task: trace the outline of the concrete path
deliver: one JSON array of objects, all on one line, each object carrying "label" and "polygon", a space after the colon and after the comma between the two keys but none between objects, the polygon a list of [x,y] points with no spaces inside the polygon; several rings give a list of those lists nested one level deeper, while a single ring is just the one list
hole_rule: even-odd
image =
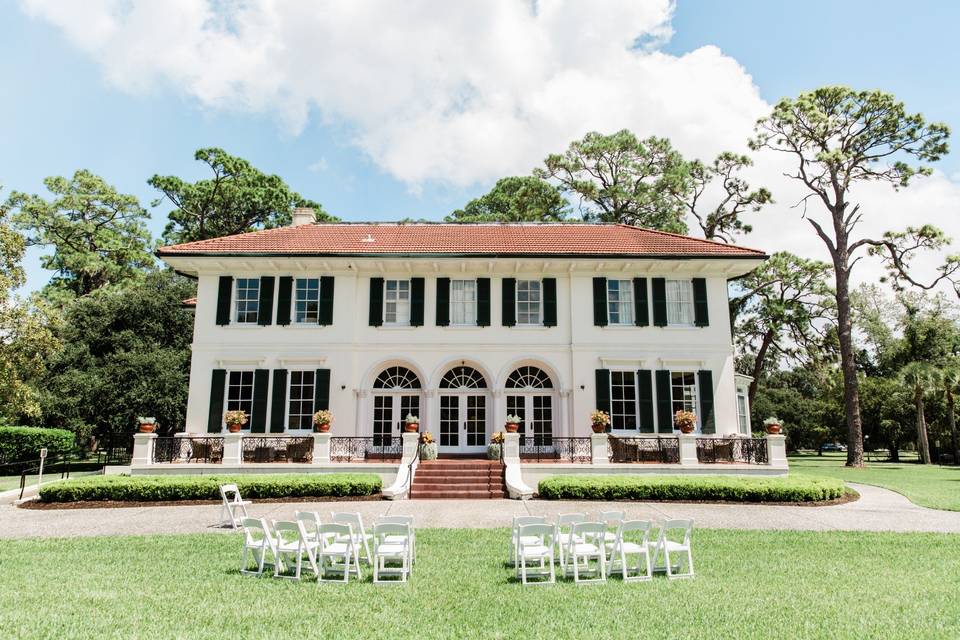
[{"label": "concrete path", "polygon": [[[250,510],[251,515],[276,519],[291,519],[295,510],[315,510],[325,515],[332,511],[359,511],[367,522],[385,513],[414,515],[418,527],[457,527],[476,528],[509,527],[513,516],[531,514],[552,517],[559,513],[580,512],[595,513],[606,508],[626,510],[629,518],[648,519],[658,522],[669,518],[692,518],[698,527],[743,529],[844,530],[960,533],[960,512],[939,511],[916,506],[895,492],[871,486],[851,484],[862,495],[859,501],[840,505],[817,507],[671,503],[626,503],[489,500],[423,500],[352,502],[267,503],[255,504]],[[217,526],[220,505],[44,510],[22,509],[8,503],[0,505],[0,538],[88,536],[101,535],[214,532],[228,531]]]}]

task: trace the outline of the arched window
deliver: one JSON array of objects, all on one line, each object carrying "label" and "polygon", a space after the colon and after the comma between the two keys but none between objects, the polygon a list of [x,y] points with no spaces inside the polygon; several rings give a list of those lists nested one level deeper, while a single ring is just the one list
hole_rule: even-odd
[{"label": "arched window", "polygon": [[419,378],[414,372],[407,368],[399,366],[395,366],[387,368],[380,373],[376,379],[373,386],[376,389],[384,389],[389,390],[398,389],[421,389],[421,384]]},{"label": "arched window", "polygon": [[549,376],[541,368],[530,366],[522,366],[513,371],[508,378],[505,385],[507,389],[553,389],[552,382]]},{"label": "arched window", "polygon": [[483,389],[487,388],[486,381],[481,373],[472,367],[464,366],[459,366],[451,369],[445,374],[441,380],[439,387],[442,389]]}]

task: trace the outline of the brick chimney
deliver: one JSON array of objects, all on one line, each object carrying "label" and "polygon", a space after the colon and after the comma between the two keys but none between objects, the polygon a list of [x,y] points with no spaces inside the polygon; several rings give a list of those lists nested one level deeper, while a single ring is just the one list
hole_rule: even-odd
[{"label": "brick chimney", "polygon": [[309,224],[315,222],[315,213],[313,208],[305,207],[298,207],[293,209],[291,226],[299,226]]}]

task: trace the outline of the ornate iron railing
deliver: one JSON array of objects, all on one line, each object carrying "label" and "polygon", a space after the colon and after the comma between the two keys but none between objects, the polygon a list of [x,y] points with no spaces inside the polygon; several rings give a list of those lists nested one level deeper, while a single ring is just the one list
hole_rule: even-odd
[{"label": "ornate iron railing", "polygon": [[312,436],[244,436],[243,441],[243,463],[281,463],[285,462],[300,463],[312,463],[313,441]]},{"label": "ornate iron railing", "polygon": [[590,463],[592,458],[591,441],[590,437],[557,437],[546,435],[525,436],[520,445],[520,457],[523,462],[555,462]]},{"label": "ornate iron railing", "polygon": [[159,437],[154,440],[153,463],[221,463],[223,458],[223,437]]},{"label": "ornate iron railing", "polygon": [[726,463],[768,464],[768,454],[766,438],[709,438],[705,437],[696,439],[697,456],[698,462],[706,464]]},{"label": "ornate iron railing", "polygon": [[332,462],[345,462],[369,460],[399,460],[402,456],[402,438],[398,437],[382,435],[371,437],[330,437],[330,457]]},{"label": "ornate iron railing", "polygon": [[645,463],[678,464],[680,460],[679,443],[678,438],[640,437],[618,437],[610,435],[609,440],[608,453],[610,461],[616,463]]}]

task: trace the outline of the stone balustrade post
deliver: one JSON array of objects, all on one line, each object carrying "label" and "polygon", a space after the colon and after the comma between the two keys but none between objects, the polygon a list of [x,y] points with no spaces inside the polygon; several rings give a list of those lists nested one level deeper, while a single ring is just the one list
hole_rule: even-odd
[{"label": "stone balustrade post", "polygon": [[416,457],[419,449],[419,444],[420,432],[402,432],[402,460],[408,464]]},{"label": "stone balustrade post", "polygon": [[609,436],[605,433],[593,433],[591,436],[591,464],[596,465],[609,465]]},{"label": "stone balustrade post", "polygon": [[223,434],[224,442],[222,465],[240,465],[243,461],[243,439],[244,435],[242,432],[234,433],[227,432]]},{"label": "stone balustrade post", "polygon": [[698,464],[697,449],[696,444],[697,438],[696,434],[684,434],[682,433],[678,435],[679,457],[679,464],[682,466],[694,466]]},{"label": "stone balustrade post", "polygon": [[312,435],[313,441],[312,464],[330,464],[331,460],[330,453],[330,446],[331,434],[328,432],[314,432]]},{"label": "stone balustrade post", "polygon": [[136,433],[134,436],[134,446],[131,464],[135,466],[149,465],[153,464],[153,455],[156,437],[158,437],[156,433]]},{"label": "stone balustrade post", "polygon": [[506,464],[520,464],[520,434],[516,433],[504,432],[504,441],[502,445],[503,449],[503,462]]},{"label": "stone balustrade post", "polygon": [[781,434],[767,434],[765,437],[767,445],[768,464],[773,467],[778,467],[787,468],[788,464],[786,452],[785,440],[785,436]]}]

